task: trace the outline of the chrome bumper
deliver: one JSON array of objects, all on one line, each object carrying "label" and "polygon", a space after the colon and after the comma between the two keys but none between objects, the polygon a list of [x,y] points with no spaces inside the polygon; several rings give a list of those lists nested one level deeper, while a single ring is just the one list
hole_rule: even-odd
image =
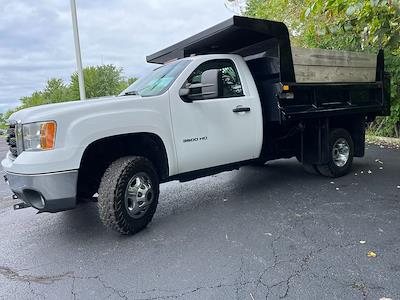
[{"label": "chrome bumper", "polygon": [[76,170],[70,171],[33,175],[27,175],[11,173],[6,173],[5,177],[11,189],[19,199],[42,212],[55,212],[67,210],[74,208],[76,205],[78,171]]}]

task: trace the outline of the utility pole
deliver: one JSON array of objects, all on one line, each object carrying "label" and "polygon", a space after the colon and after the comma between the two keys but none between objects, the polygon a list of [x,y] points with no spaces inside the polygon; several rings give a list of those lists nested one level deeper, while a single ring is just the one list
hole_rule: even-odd
[{"label": "utility pole", "polygon": [[71,12],[72,16],[73,32],[74,36],[75,52],[76,56],[77,70],[79,83],[80,99],[85,101],[86,97],[84,82],[84,79],[82,67],[82,63],[80,45],[77,17],[76,2],[75,0],[70,0],[71,6]]}]

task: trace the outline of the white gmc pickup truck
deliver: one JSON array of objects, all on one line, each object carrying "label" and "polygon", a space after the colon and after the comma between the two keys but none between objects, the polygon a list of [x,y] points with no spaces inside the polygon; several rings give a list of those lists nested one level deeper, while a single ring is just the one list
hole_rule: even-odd
[{"label": "white gmc pickup truck", "polygon": [[168,48],[149,56],[147,61],[161,65],[147,76],[140,79],[116,97],[48,105],[22,110],[15,113],[9,118],[8,142],[11,148],[2,164],[6,172],[6,179],[16,198],[23,200],[16,208],[31,206],[42,212],[56,212],[72,209],[83,199],[95,199],[98,203],[100,218],[105,225],[123,234],[133,234],[144,228],[151,220],[157,207],[160,183],[172,180],[185,181],[250,164],[262,164],[271,159],[297,157],[307,170],[327,176],[342,176],[349,171],[354,157],[364,156],[365,123],[380,115],[389,114],[388,76],[383,69],[383,52],[373,55],[312,49],[291,49],[288,31],[283,23],[239,17],[234,17],[226,21]]}]

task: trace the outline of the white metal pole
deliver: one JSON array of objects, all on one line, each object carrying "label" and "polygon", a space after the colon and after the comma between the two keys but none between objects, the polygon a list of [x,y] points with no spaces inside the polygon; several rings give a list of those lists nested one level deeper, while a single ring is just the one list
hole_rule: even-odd
[{"label": "white metal pole", "polygon": [[86,97],[84,82],[84,77],[82,67],[82,61],[81,57],[80,44],[78,28],[77,15],[76,4],[75,0],[71,0],[71,12],[72,16],[73,32],[74,36],[75,52],[76,56],[77,70],[79,83],[80,99],[85,101]]}]

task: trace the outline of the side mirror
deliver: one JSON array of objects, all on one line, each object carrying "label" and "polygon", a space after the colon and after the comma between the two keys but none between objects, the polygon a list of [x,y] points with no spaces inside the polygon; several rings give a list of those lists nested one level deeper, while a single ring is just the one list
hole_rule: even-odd
[{"label": "side mirror", "polygon": [[198,100],[218,98],[221,93],[220,93],[222,77],[222,72],[217,69],[211,69],[203,72],[201,78],[201,83],[190,84],[180,89],[179,94],[185,102],[192,102]]},{"label": "side mirror", "polygon": [[188,88],[181,88],[179,91],[179,96],[182,97],[188,97],[190,94],[190,89]]},{"label": "side mirror", "polygon": [[202,90],[202,98],[204,99],[208,99],[217,98],[220,94],[220,90],[222,78],[222,73],[220,70],[216,69],[213,69],[203,72],[201,79],[201,84],[203,85]]}]

